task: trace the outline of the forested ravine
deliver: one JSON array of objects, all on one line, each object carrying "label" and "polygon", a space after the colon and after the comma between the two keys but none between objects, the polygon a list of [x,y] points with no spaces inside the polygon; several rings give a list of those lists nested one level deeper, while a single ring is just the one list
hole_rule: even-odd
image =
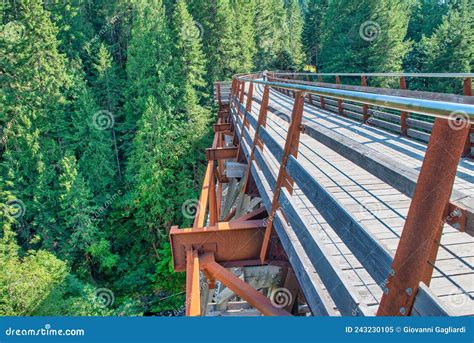
[{"label": "forested ravine", "polygon": [[[168,237],[170,225],[189,226],[193,219],[182,206],[198,196],[205,165],[204,151],[210,144],[215,111],[212,96],[212,84],[219,80],[230,80],[233,74],[261,70],[302,70],[324,72],[472,72],[474,63],[473,0],[265,0],[4,0],[0,7],[0,315],[182,315],[184,300],[184,275],[173,272]],[[462,86],[454,81],[425,81],[408,84],[412,88],[459,93]]]}]

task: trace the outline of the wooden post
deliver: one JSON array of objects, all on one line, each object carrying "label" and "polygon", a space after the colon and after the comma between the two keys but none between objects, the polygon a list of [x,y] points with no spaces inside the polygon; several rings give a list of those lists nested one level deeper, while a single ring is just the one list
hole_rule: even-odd
[{"label": "wooden post", "polygon": [[[409,117],[409,113],[401,110],[400,115],[401,135],[406,136],[407,136],[409,127],[407,121],[407,120]],[[399,81],[400,89],[406,89],[406,78],[403,76],[401,76]]]},{"label": "wooden post", "polygon": [[[338,100],[338,113],[341,115],[343,115],[343,111],[342,100]],[[336,77],[336,84],[340,84],[340,78],[337,74]]]},{"label": "wooden post", "polygon": [[[367,104],[363,104],[362,106],[363,110],[363,123],[367,123],[369,119],[369,115],[368,111],[369,107]],[[366,77],[367,76],[363,75],[361,77],[361,86],[365,87],[367,86],[367,82]]]},{"label": "wooden post", "polygon": [[449,202],[458,164],[460,159],[468,129],[467,127],[459,130],[452,129],[448,120],[439,118],[435,122],[428,146],[418,179],[404,227],[392,265],[392,270],[387,280],[386,290],[382,297],[377,315],[390,316],[400,315],[409,316],[421,281],[429,284],[433,266],[428,263],[433,254],[433,250],[438,248],[437,242],[441,234],[444,214],[446,206]]},{"label": "wooden post", "polygon": [[287,161],[290,154],[297,157],[299,138],[302,127],[302,120],[304,105],[304,93],[297,90],[292,113],[291,120],[286,139],[283,153],[274,193],[271,210],[269,216],[266,227],[260,258],[262,264],[266,261],[269,243],[273,226],[273,219],[279,206],[279,199],[281,188],[288,180],[286,170]]}]

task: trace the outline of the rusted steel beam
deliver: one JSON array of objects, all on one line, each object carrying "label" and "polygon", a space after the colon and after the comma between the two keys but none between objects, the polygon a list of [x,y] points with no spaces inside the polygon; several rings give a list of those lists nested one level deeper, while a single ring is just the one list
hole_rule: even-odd
[{"label": "rusted steel beam", "polygon": [[243,80],[241,83],[241,88],[239,94],[239,105],[237,107],[237,113],[240,118],[241,115],[241,109],[240,104],[243,104],[245,91],[245,83]]},{"label": "rusted steel beam", "polygon": [[250,212],[244,215],[243,215],[231,220],[232,222],[235,221],[243,221],[252,220],[257,219],[255,218],[261,219],[265,218],[267,216],[267,212],[265,207],[262,206],[257,209]]},{"label": "rusted steel beam", "polygon": [[273,219],[279,206],[278,200],[280,195],[281,188],[287,179],[286,165],[289,155],[293,155],[296,159],[297,156],[300,134],[302,127],[302,121],[304,105],[304,93],[298,91],[295,98],[290,125],[287,134],[286,140],[276,184],[272,202],[272,206],[266,228],[260,258],[263,264],[267,257],[268,249],[273,226]]},{"label": "rusted steel beam", "polygon": [[230,131],[230,123],[218,123],[213,125],[213,130],[215,133],[219,132],[223,132]]},{"label": "rusted steel beam", "polygon": [[[473,146],[470,139],[470,133],[474,133],[474,125],[470,123],[470,132],[468,135],[464,145],[463,154],[464,158],[466,156],[474,157],[474,156],[471,151],[471,147]],[[472,78],[468,77],[464,79],[463,84],[464,85],[463,90],[463,95],[467,96],[471,96],[473,95],[472,88]]]},{"label": "rusted steel beam", "polygon": [[[313,105],[313,101],[312,94],[308,94],[308,102],[312,105]],[[306,81],[309,82],[311,82],[310,77],[308,74],[306,77]]]},{"label": "rusted steel beam", "polygon": [[213,161],[209,161],[212,162],[212,169],[209,184],[209,225],[213,226],[218,220],[217,200],[216,197],[215,177],[214,176],[215,174],[214,165]]},{"label": "rusted steel beam", "polygon": [[196,210],[195,220],[194,221],[193,227],[200,227],[204,225],[205,217],[209,195],[209,190],[212,172],[213,172],[213,161],[209,161],[207,167],[204,179],[200,196],[199,203]]},{"label": "rusted steel beam", "polygon": [[263,146],[263,142],[259,143],[260,140],[259,135],[259,131],[260,127],[265,127],[266,125],[267,114],[268,110],[269,96],[270,89],[269,86],[265,86],[260,107],[259,115],[257,121],[257,125],[255,131],[254,138],[247,167],[246,175],[245,180],[242,188],[243,192],[247,192],[249,184],[251,164],[254,158],[254,154],[256,146],[259,145],[262,150]]},{"label": "rusted steel beam", "polygon": [[254,86],[252,82],[250,82],[249,87],[246,104],[245,108],[245,112],[243,116],[243,120],[241,129],[240,134],[241,139],[240,143],[238,147],[237,158],[237,160],[241,160],[242,150],[243,149],[242,145],[245,141],[242,139],[244,131],[244,128],[249,126],[248,118],[247,117],[250,113],[252,105],[253,97],[253,88]]},{"label": "rusted steel beam", "polygon": [[[363,122],[366,123],[368,122],[369,118],[369,116],[368,111],[369,107],[367,104],[363,104],[362,106],[363,112]],[[362,75],[361,78],[361,86],[363,87],[367,87],[367,80],[365,75]]]},{"label": "rusted steel beam", "polygon": [[[338,113],[341,115],[343,115],[343,111],[342,100],[339,99],[337,102],[338,104]],[[337,74],[336,76],[336,84],[339,85],[340,83],[340,78]]]},{"label": "rusted steel beam", "polygon": [[264,315],[269,316],[287,316],[291,315],[286,311],[273,305],[271,301],[261,293],[226,269],[216,262],[213,255],[208,253],[200,256],[200,261],[202,264],[202,268],[246,301],[252,306],[258,310]]},{"label": "rusted steel beam", "polygon": [[[408,125],[407,120],[409,117],[409,113],[405,111],[401,111],[400,113],[400,117],[401,133],[403,136],[407,136],[408,128],[409,128]],[[406,85],[406,78],[403,76],[401,76],[399,80],[399,83],[400,89],[405,90],[406,90],[407,86]]]},{"label": "rusted steel beam", "polygon": [[434,124],[432,133],[418,179],[404,227],[392,265],[392,270],[387,280],[386,291],[382,297],[377,315],[389,316],[410,314],[420,281],[424,282],[429,284],[433,267],[428,261],[437,255],[432,250],[437,248],[437,242],[441,234],[445,208],[449,201],[458,165],[468,130],[466,127],[458,130],[452,128],[453,125],[446,120],[438,118]]},{"label": "rusted steel beam", "polygon": [[198,256],[197,251],[192,249],[192,247],[188,247],[186,251],[186,299],[185,303],[186,307],[186,316],[201,316],[200,285],[200,271],[199,260]]},{"label": "rusted steel beam", "polygon": [[[325,100],[323,96],[320,96],[320,106],[322,109],[326,109],[325,102]],[[322,77],[320,76],[318,76],[318,82],[322,82]]]},{"label": "rusted steel beam", "polygon": [[217,91],[217,95],[218,99],[219,109],[222,107],[221,94],[221,86],[220,81],[217,81],[217,86],[216,84]]},{"label": "rusted steel beam", "polygon": [[207,148],[206,151],[206,159],[209,161],[225,159],[233,159],[237,157],[237,153],[238,149],[237,147],[220,147],[218,148]]},{"label": "rusted steel beam", "polygon": [[170,243],[172,251],[173,263],[175,271],[185,271],[186,259],[185,253],[186,249],[189,245],[200,252],[215,252],[216,260],[220,263],[225,263],[235,261],[254,260],[259,259],[265,227],[265,223],[263,219],[257,219],[253,220],[224,222],[217,222],[215,226],[203,227],[197,227],[180,229],[176,226],[172,227],[169,234]]}]

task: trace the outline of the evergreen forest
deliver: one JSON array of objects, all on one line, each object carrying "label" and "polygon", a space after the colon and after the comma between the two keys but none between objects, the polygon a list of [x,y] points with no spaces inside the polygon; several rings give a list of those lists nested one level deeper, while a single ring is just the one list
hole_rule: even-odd
[{"label": "evergreen forest", "polygon": [[[168,235],[171,226],[189,227],[193,219],[183,213],[183,204],[198,197],[206,164],[204,151],[211,143],[215,109],[212,96],[213,82],[232,79],[232,74],[268,70],[332,72],[473,72],[474,63],[474,0],[3,0],[0,4],[0,315],[17,316],[103,316],[182,315],[184,311],[185,275],[173,272]],[[408,85],[438,91],[461,92],[463,84],[424,80],[429,83]]]}]

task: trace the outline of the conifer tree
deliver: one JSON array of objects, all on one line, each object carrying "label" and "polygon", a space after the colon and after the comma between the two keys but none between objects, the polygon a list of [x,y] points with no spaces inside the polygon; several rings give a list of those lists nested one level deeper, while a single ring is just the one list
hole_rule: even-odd
[{"label": "conifer tree", "polygon": [[302,35],[302,41],[307,63],[316,66],[317,70],[319,70],[321,66],[320,56],[321,52],[321,44],[324,33],[323,22],[328,4],[328,0],[313,0],[308,3],[307,11],[304,20],[304,25]]},{"label": "conifer tree", "polygon": [[[423,61],[422,68],[422,72],[460,72],[471,73],[474,67],[474,20],[473,16],[474,4],[471,0],[457,0],[451,3],[448,13],[443,19],[441,23],[430,38],[424,37],[422,41],[422,48],[426,57]],[[429,80],[429,88],[434,91],[454,92],[458,94],[462,92],[462,83],[451,80]]]},{"label": "conifer tree", "polygon": [[207,48],[203,51],[206,55],[207,65],[207,80],[210,85],[219,80],[224,80],[228,79],[240,69],[240,54],[239,45],[240,45],[235,27],[235,22],[232,17],[232,8],[229,0],[221,0],[209,1],[193,0],[191,3],[191,12],[197,23],[196,24],[201,30],[203,45]]},{"label": "conifer tree", "polygon": [[346,1],[336,0],[329,3],[324,22],[325,33],[322,45],[321,59],[323,63],[323,71],[328,72],[393,72],[401,70],[402,62],[410,46],[410,42],[404,41],[408,23],[408,2],[404,0],[366,0],[358,1],[352,0]]},{"label": "conifer tree", "polygon": [[254,65],[254,56],[257,50],[255,40],[254,22],[255,18],[255,1],[239,0],[233,0],[233,10],[235,18],[235,34],[239,41],[240,54],[239,63],[239,72],[252,72]]}]

